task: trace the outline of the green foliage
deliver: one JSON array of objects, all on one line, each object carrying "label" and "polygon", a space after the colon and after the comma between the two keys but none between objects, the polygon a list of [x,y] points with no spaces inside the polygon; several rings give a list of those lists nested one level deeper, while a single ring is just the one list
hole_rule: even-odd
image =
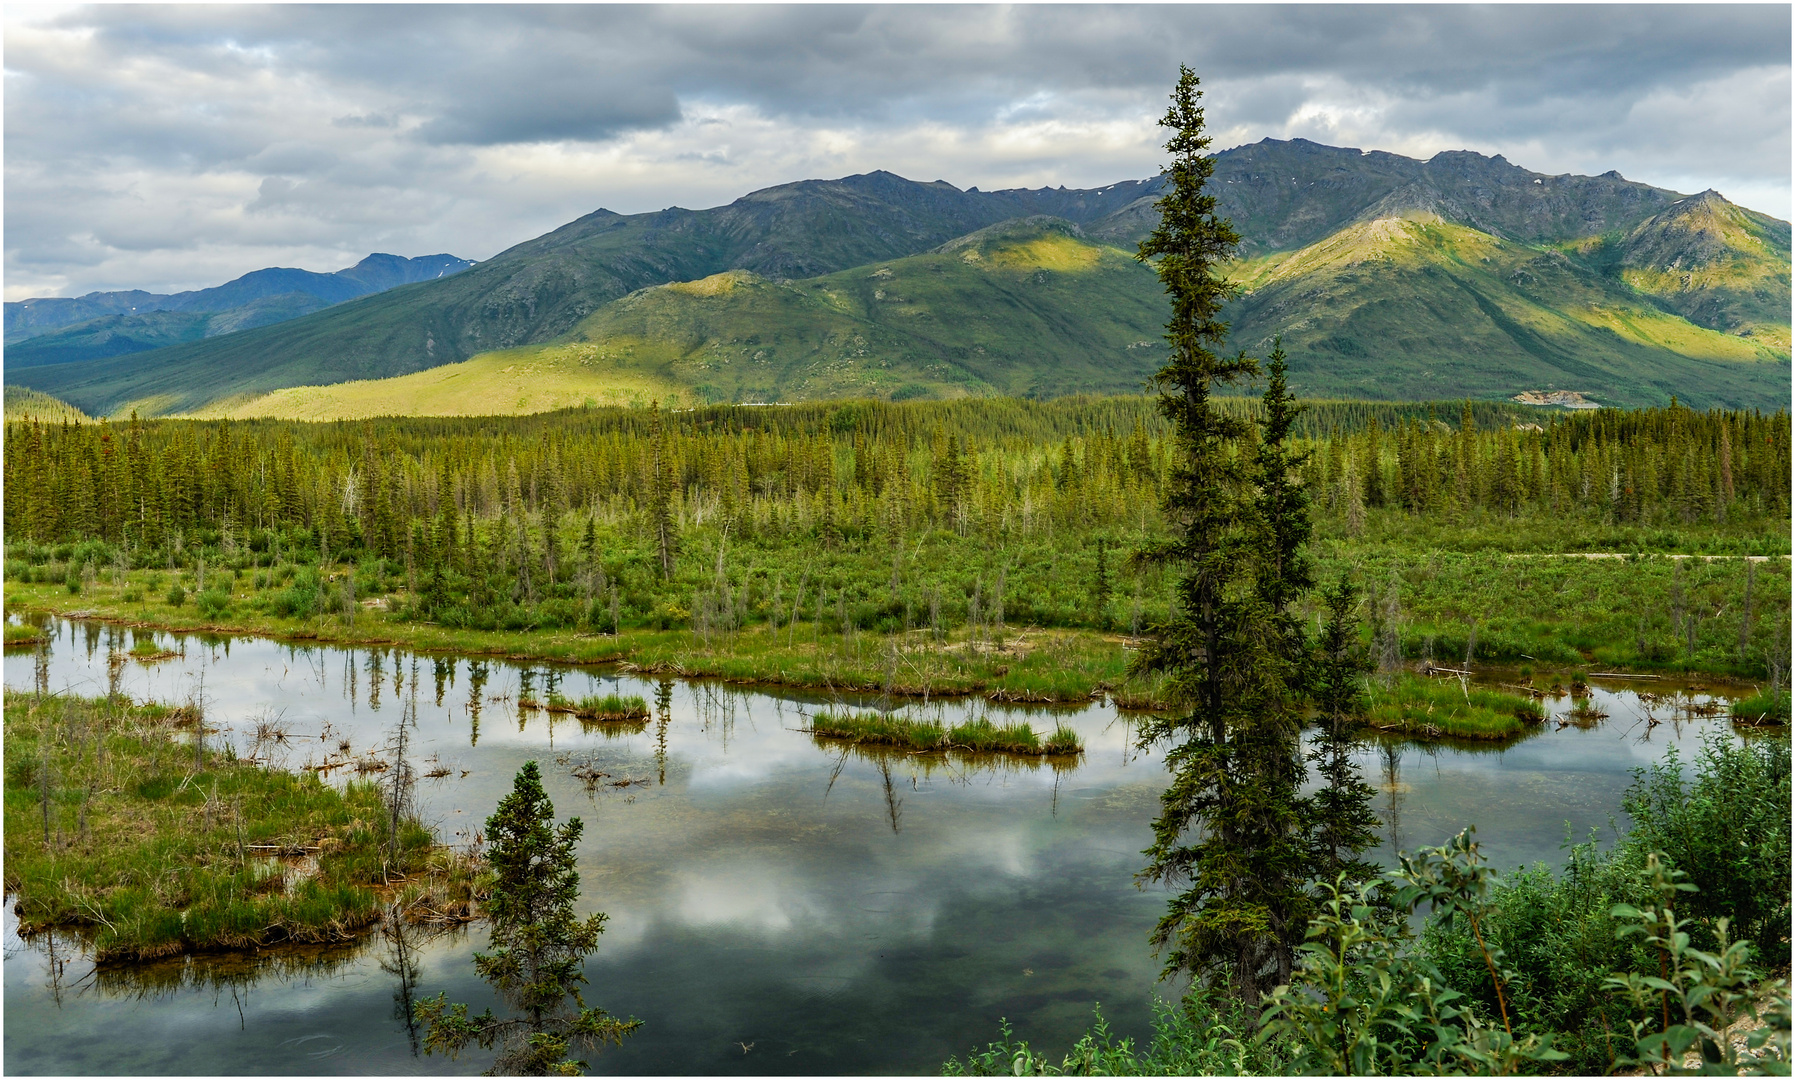
[{"label": "green foliage", "polygon": [[[1692,946],[1686,923],[1676,912],[1677,893],[1698,891],[1656,853],[1648,855],[1644,873],[1657,904],[1643,908],[1617,903],[1611,913],[1617,920],[1637,920],[1619,931],[1620,936],[1641,938],[1647,951],[1657,958],[1657,975],[1630,971],[1608,978],[1606,985],[1648,1016],[1655,1005],[1663,1018],[1659,1025],[1635,1019],[1629,1026],[1635,1053],[1618,1058],[1617,1063],[1669,1074],[1736,1075],[1788,1075],[1790,1071],[1790,994],[1787,980],[1780,980],[1771,989],[1773,1003],[1764,1011],[1758,999],[1762,974],[1750,967],[1748,942],[1729,940],[1727,919],[1716,921],[1716,952],[1705,952]],[[1743,1019],[1754,1025],[1741,1047],[1732,1028]]]},{"label": "green foliage", "polygon": [[1255,1018],[1237,999],[1211,994],[1194,994],[1177,1003],[1154,999],[1154,1036],[1146,1045],[1137,1047],[1131,1038],[1117,1039],[1097,1006],[1092,1025],[1057,1062],[1025,1040],[1016,1040],[1007,1020],[1000,1022],[1000,1038],[963,1058],[953,1057],[942,1065],[943,1076],[1125,1076],[1288,1075],[1293,1048],[1284,1040],[1254,1041],[1251,1036]]},{"label": "green foliage", "polygon": [[167,603],[172,607],[178,608],[184,605],[187,597],[187,591],[180,583],[172,584],[166,595]]},{"label": "green foliage", "polygon": [[1759,961],[1786,967],[1790,961],[1790,885],[1792,873],[1789,817],[1792,793],[1790,743],[1783,739],[1755,739],[1743,742],[1716,732],[1703,737],[1689,778],[1675,746],[1662,759],[1635,773],[1635,781],[1623,800],[1623,809],[1633,818],[1628,843],[1643,851],[1661,852],[1697,890],[1681,905],[1685,914],[1711,927],[1728,917],[1739,941],[1754,945]]},{"label": "green foliage", "polygon": [[518,772],[513,788],[485,823],[491,881],[485,907],[490,927],[490,952],[475,954],[475,968],[522,1016],[499,1019],[490,1009],[471,1018],[466,1004],[448,1004],[445,993],[416,1003],[416,1018],[427,1030],[425,1049],[456,1055],[470,1043],[502,1048],[489,1073],[507,1075],[578,1075],[586,1063],[567,1058],[574,1044],[596,1049],[607,1042],[618,1044],[642,1022],[613,1018],[601,1008],[586,1006],[580,993],[584,958],[595,949],[606,918],[601,912],[579,920],[572,911],[579,889],[575,849],[582,831],[581,819],[572,818],[556,828],[553,808],[542,788],[539,767],[531,760]]},{"label": "green foliage", "polygon": [[[1401,857],[1401,870],[1385,876],[1392,893],[1390,905],[1373,903],[1373,886],[1333,891],[1309,925],[1298,970],[1290,983],[1274,990],[1261,1019],[1259,1039],[1288,1039],[1299,1049],[1294,1071],[1323,1075],[1391,1075],[1407,1073],[1508,1073],[1532,1064],[1564,1060],[1548,1035],[1515,1035],[1505,1010],[1498,1025],[1491,1025],[1410,943],[1409,917],[1422,902],[1466,919],[1476,932],[1492,910],[1491,895],[1500,880],[1487,868],[1468,830],[1442,846]],[[1481,956],[1500,985],[1504,953],[1479,937]]]},{"label": "green foliage", "polygon": [[[1505,952],[1502,986],[1517,1029],[1558,1033],[1554,1045],[1569,1054],[1568,1068],[1585,1074],[1606,1071],[1623,1051],[1629,1024],[1666,1018],[1647,1014],[1611,992],[1607,981],[1617,973],[1661,974],[1658,959],[1613,915],[1617,903],[1643,909],[1658,904],[1652,868],[1678,858],[1694,872],[1675,871],[1679,880],[1699,879],[1704,892],[1685,890],[1678,907],[1696,946],[1721,956],[1730,947],[1752,950],[1759,965],[1780,968],[1788,965],[1788,744],[1766,741],[1741,744],[1722,735],[1705,741],[1689,778],[1673,755],[1657,768],[1640,771],[1624,800],[1634,824],[1612,849],[1604,852],[1592,842],[1572,847],[1561,874],[1541,866],[1504,876],[1478,929],[1484,941]],[[1478,939],[1465,919],[1454,917],[1431,920],[1422,931],[1417,950],[1443,974],[1447,984],[1470,997],[1487,1018],[1496,1016],[1502,1007]],[[1766,940],[1753,944],[1743,935],[1729,947],[1719,922],[1724,919],[1734,928],[1749,924]]]},{"label": "green foliage", "polygon": [[201,592],[196,598],[196,606],[200,614],[208,618],[222,618],[228,614],[231,606],[231,594],[223,588],[213,587]]}]

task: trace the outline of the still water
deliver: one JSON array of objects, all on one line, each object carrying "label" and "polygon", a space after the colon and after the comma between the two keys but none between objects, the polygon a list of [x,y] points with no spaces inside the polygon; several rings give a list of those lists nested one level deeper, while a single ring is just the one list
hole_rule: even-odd
[{"label": "still water", "polygon": [[[582,817],[582,906],[610,915],[600,949],[587,961],[588,1002],[647,1023],[623,1045],[588,1056],[593,1073],[925,1073],[995,1035],[1000,1016],[1037,1044],[1062,1049],[1085,1028],[1098,1001],[1120,1035],[1148,1036],[1157,966],[1145,942],[1166,894],[1133,884],[1166,775],[1157,756],[1135,749],[1131,721],[1106,704],[1042,713],[958,700],[926,706],[949,723],[980,711],[1075,727],[1088,749],[1074,766],[847,751],[801,730],[825,697],[639,679],[610,672],[200,635],[153,635],[172,659],[108,665],[150,633],[57,619],[46,668],[51,690],[92,696],[117,688],[137,700],[202,701],[221,738],[292,769],[380,748],[409,700],[415,705],[414,761],[442,776],[420,782],[422,812],[450,842],[464,842],[492,810],[525,760],[538,760],[559,815]],[[470,1073],[491,1059],[478,1051],[455,1062],[419,1054],[405,1003],[441,992],[478,1010],[495,1003],[469,962],[483,931],[372,937],[353,947],[95,969],[67,936],[19,939],[9,907],[5,921],[4,1066],[8,1073]],[[1614,683],[1593,693],[1610,718],[1588,729],[1555,723],[1571,702],[1557,698],[1540,733],[1502,749],[1387,742],[1362,757],[1386,823],[1383,850],[1436,843],[1471,822],[1497,865],[1561,861],[1563,839],[1609,830],[1632,771],[1726,723],[1690,714],[1701,693],[1653,699]],[[526,686],[537,696],[619,692],[668,702],[646,725],[592,725],[516,706]],[[5,656],[6,686],[29,690],[38,676],[33,652]]]}]

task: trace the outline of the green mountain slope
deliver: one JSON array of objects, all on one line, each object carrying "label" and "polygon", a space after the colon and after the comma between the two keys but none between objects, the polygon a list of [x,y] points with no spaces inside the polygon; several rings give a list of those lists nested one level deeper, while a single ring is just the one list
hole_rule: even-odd
[{"label": "green mountain slope", "polygon": [[[160,410],[190,409],[220,397],[295,385],[397,375],[456,361],[490,350],[556,339],[606,302],[647,286],[696,279],[741,268],[774,279],[808,276],[918,253],[985,226],[1030,212],[1028,193],[965,193],[945,183],[919,184],[883,172],[831,181],[809,181],[758,191],[725,207],[702,211],[678,209],[625,217],[601,209],[452,277],[352,301],[284,325],[161,350],[107,365],[63,365],[30,371],[31,386],[103,411],[130,401],[153,401]],[[1088,195],[1091,214],[1110,212],[1103,195]],[[1119,205],[1133,197],[1133,189],[1120,186],[1109,202]],[[1043,193],[1049,202],[1070,202],[1064,193]]]},{"label": "green mountain slope", "polygon": [[[41,368],[28,375],[33,385],[96,410],[152,399],[163,408],[192,408],[212,399],[288,386],[398,375],[464,359],[489,350],[557,339],[603,304],[641,288],[741,269],[775,280],[813,276],[925,252],[951,239],[1007,219],[1047,213],[1085,225],[1090,236],[1128,248],[1150,228],[1159,179],[1122,182],[1095,189],[961,190],[943,182],[919,183],[879,172],[832,181],[808,181],[757,191],[724,207],[623,216],[600,210],[448,279],[327,309],[287,325],[160,350],[129,361]],[[1503,160],[1466,153],[1439,155],[1427,162],[1306,142],[1267,140],[1217,154],[1217,191],[1222,211],[1234,217],[1249,256],[1313,243],[1356,219],[1370,204],[1416,184],[1440,188],[1493,223],[1530,239],[1542,230],[1561,240],[1632,226],[1676,200],[1676,194],[1610,176],[1554,178],[1551,186]]]},{"label": "green mountain slope", "polygon": [[329,418],[395,412],[507,412],[673,396],[684,402],[797,400],[825,397],[949,397],[983,393],[1039,396],[1137,391],[1159,363],[1163,300],[1154,273],[1121,250],[1091,242],[1069,221],[1040,217],[1001,223],[922,254],[798,281],[775,281],[742,270],[645,289],[603,306],[559,342],[494,352],[462,363],[386,380],[284,390],[251,400],[223,403],[208,414]]},{"label": "green mountain slope", "polygon": [[1790,224],[1735,205],[1712,190],[1681,200],[1626,232],[1606,235],[1570,248],[1594,265],[1697,325],[1744,337],[1788,351],[1791,302]]},{"label": "green mountain slope", "polygon": [[1370,218],[1293,253],[1261,257],[1236,268],[1243,295],[1229,308],[1236,345],[1262,352],[1279,333],[1291,358],[1292,382],[1303,395],[1390,398],[1507,397],[1525,390],[1576,389],[1607,405],[1663,404],[1674,394],[1690,404],[1775,407],[1787,403],[1789,372],[1787,351],[1707,329],[1660,309],[1625,284],[1560,251],[1504,240],[1421,210],[1402,215]]}]

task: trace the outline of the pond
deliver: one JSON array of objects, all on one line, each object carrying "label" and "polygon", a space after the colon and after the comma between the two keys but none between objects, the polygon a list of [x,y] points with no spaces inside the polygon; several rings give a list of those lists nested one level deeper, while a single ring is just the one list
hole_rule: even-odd
[{"label": "pond", "polygon": [[[467,841],[528,759],[539,760],[558,815],[583,818],[581,907],[610,915],[600,948],[587,962],[588,1002],[647,1022],[632,1039],[589,1057],[592,1073],[924,1073],[994,1036],[1001,1016],[1036,1044],[1061,1049],[1086,1027],[1097,1002],[1120,1034],[1148,1036],[1157,965],[1146,942],[1167,895],[1133,884],[1166,775],[1156,755],[1135,749],[1133,721],[1104,703],[1044,713],[958,699],[925,706],[950,724],[976,714],[1075,728],[1087,751],[1073,764],[848,751],[802,730],[825,696],[636,678],[610,671],[145,631],[53,619],[47,659],[14,651],[3,660],[7,686],[100,696],[110,683],[137,700],[202,701],[219,738],[292,768],[371,753],[387,741],[407,701],[415,702],[414,761],[440,776],[420,783],[422,813],[450,843]],[[491,1058],[420,1056],[405,1002],[442,992],[479,1010],[495,1002],[470,963],[485,931],[373,936],[349,948],[271,951],[258,958],[206,957],[96,970],[68,935],[19,939],[9,904],[5,930],[5,1068],[12,1073],[473,1073]],[[1437,843],[1471,822],[1497,865],[1562,860],[1561,842],[1608,830],[1633,770],[1727,723],[1695,715],[1707,692],[1646,696],[1615,682],[1593,690],[1608,719],[1589,727],[1558,724],[1569,698],[1548,699],[1549,720],[1536,734],[1503,748],[1384,741],[1360,762],[1380,793],[1386,862],[1393,848]],[[666,703],[648,724],[593,725],[516,705],[554,689],[570,698],[615,692]],[[156,663],[107,661],[148,638],[175,655]]]}]

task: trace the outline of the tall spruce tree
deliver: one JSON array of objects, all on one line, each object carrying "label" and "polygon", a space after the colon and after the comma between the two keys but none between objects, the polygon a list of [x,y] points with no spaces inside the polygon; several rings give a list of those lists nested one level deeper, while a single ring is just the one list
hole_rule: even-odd
[{"label": "tall spruce tree", "polygon": [[[1302,765],[1294,750],[1301,664],[1294,661],[1278,610],[1290,587],[1277,557],[1265,558],[1292,526],[1289,521],[1268,522],[1259,483],[1265,465],[1251,451],[1252,424],[1215,407],[1215,390],[1257,374],[1257,363],[1242,353],[1224,357],[1228,329],[1219,312],[1232,289],[1218,271],[1240,240],[1204,189],[1213,174],[1196,76],[1183,68],[1162,126],[1172,130],[1160,225],[1139,247],[1138,258],[1152,262],[1172,302],[1166,336],[1172,355],[1157,375],[1159,409],[1173,425],[1174,453],[1163,505],[1174,536],[1137,553],[1138,561],[1182,569],[1171,614],[1137,656],[1136,670],[1166,672],[1168,691],[1185,711],[1143,725],[1141,744],[1164,747],[1172,782],[1163,795],[1142,880],[1181,888],[1151,936],[1169,975],[1185,972],[1253,1001],[1291,967],[1291,938],[1299,938],[1301,845],[1292,842],[1301,823],[1293,800]],[[1274,455],[1284,455],[1281,432],[1275,435]]]}]

